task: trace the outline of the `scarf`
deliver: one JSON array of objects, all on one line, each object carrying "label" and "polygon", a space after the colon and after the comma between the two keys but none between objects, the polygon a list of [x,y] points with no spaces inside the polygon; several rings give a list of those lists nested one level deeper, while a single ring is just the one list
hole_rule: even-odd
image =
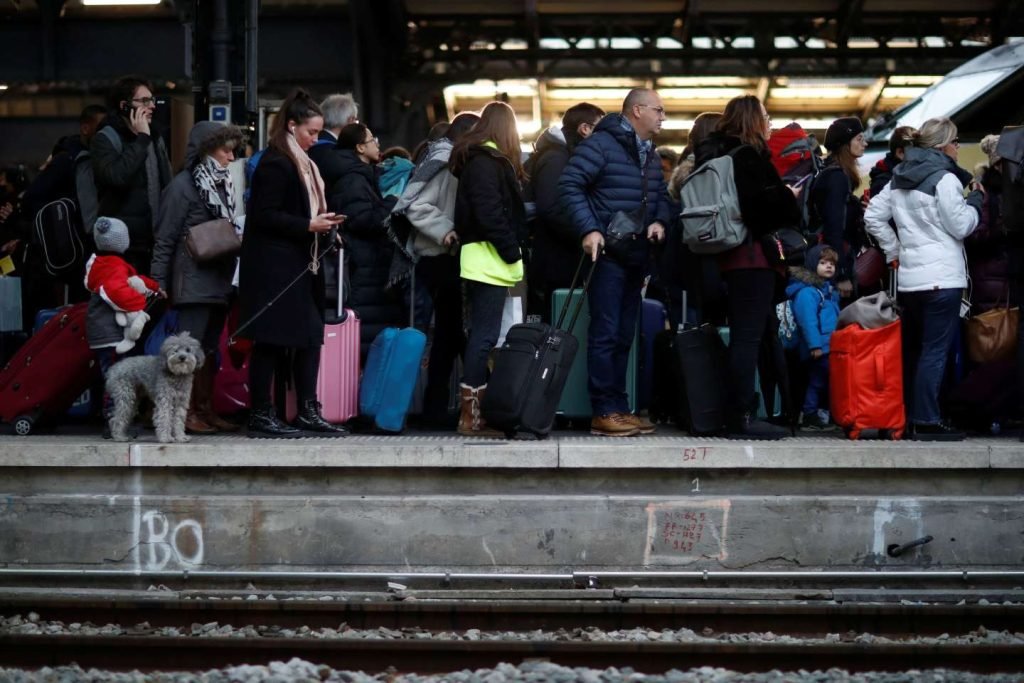
[{"label": "scarf", "polygon": [[156,148],[157,141],[153,138],[147,148],[147,153],[145,163],[145,169],[147,185],[147,199],[151,210],[154,224],[159,214],[159,205],[162,186],[160,180],[160,171]]},{"label": "scarf", "polygon": [[[315,217],[327,211],[324,182],[315,163],[310,159],[305,151],[300,147],[295,139],[294,135],[288,134],[286,138],[290,154],[297,164],[299,173],[306,190],[310,208],[310,217]],[[314,275],[319,271],[320,257],[319,253],[320,241],[315,235],[310,253],[312,258],[310,270]]]},{"label": "scarf", "polygon": [[222,166],[210,156],[205,156],[194,168],[192,174],[195,186],[202,200],[212,215],[232,221],[235,215],[234,192],[230,169]]}]

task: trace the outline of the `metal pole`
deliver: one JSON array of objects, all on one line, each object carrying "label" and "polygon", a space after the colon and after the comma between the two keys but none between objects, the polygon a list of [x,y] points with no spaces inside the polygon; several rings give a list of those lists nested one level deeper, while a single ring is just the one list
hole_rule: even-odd
[{"label": "metal pole", "polygon": [[245,106],[250,117],[256,116],[258,111],[258,22],[259,0],[247,0],[246,4],[245,43],[246,60],[245,67]]}]

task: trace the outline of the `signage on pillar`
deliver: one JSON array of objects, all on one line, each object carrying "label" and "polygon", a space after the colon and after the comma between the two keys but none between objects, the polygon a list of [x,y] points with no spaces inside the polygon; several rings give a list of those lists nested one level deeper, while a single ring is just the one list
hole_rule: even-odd
[{"label": "signage on pillar", "polygon": [[217,104],[219,105],[210,105],[209,110],[209,120],[212,121],[227,123],[231,121],[231,106],[229,105]]}]

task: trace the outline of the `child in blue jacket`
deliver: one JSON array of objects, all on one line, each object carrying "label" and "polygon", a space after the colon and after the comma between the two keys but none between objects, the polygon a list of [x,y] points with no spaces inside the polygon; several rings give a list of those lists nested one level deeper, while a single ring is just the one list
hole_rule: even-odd
[{"label": "child in blue jacket", "polygon": [[828,245],[817,245],[806,251],[804,267],[790,267],[791,278],[786,290],[798,329],[800,357],[807,364],[808,383],[802,409],[803,415],[803,429],[820,430],[831,428],[829,410],[829,359],[830,339],[837,326],[840,295],[833,282],[838,260],[838,253]]}]

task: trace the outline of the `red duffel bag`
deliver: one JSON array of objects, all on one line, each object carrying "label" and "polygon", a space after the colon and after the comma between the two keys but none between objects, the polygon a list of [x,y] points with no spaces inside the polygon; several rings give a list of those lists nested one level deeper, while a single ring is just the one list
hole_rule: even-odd
[{"label": "red duffel bag", "polygon": [[858,325],[852,325],[834,332],[830,341],[830,391],[832,418],[846,433],[849,438],[858,439],[862,431],[868,429],[881,430],[892,439],[901,439],[905,426],[905,413],[903,397],[903,376],[901,342],[901,324],[899,320],[880,328],[867,330]]}]

